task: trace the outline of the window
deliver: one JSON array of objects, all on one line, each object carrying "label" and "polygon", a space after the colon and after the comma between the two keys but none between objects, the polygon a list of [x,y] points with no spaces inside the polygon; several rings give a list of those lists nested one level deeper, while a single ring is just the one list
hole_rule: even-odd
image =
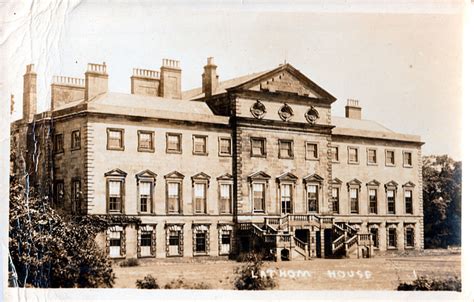
[{"label": "window", "polygon": [[253,206],[254,213],[255,212],[264,212],[265,189],[265,184],[261,183],[253,183],[252,186]]},{"label": "window", "polygon": [[319,212],[318,190],[318,186],[317,185],[309,184],[311,185],[307,185],[307,193],[308,211],[311,212]]},{"label": "window", "polygon": [[152,189],[152,182],[150,181],[139,181],[139,212],[144,213],[151,213],[152,198],[153,194]]},{"label": "window", "polygon": [[206,213],[206,184],[204,183],[195,183],[194,186],[194,209],[195,213],[200,214]]},{"label": "window", "polygon": [[377,190],[375,189],[369,189],[369,213],[372,214],[377,214]]},{"label": "window", "polygon": [[176,182],[168,181],[167,184],[167,212],[170,214],[177,214],[181,213],[181,182]]},{"label": "window", "polygon": [[194,135],[193,138],[193,154],[198,155],[207,155],[207,138],[206,136],[202,136]]},{"label": "window", "polygon": [[125,256],[125,234],[122,226],[111,226],[107,231],[107,245],[109,257],[115,258],[117,257],[121,257]]},{"label": "window", "polygon": [[395,152],[392,150],[387,150],[386,153],[386,165],[389,166],[394,166],[395,164]]},{"label": "window", "polygon": [[403,151],[403,161],[404,167],[412,167],[413,162],[412,161],[412,153],[410,152],[405,151],[404,153]]},{"label": "window", "polygon": [[227,138],[221,137],[219,139],[219,155],[222,156],[231,156],[231,138]]},{"label": "window", "polygon": [[358,148],[354,147],[348,147],[348,162],[351,163],[359,163],[359,159]]},{"label": "window", "polygon": [[340,188],[338,187],[333,187],[332,190],[332,202],[333,212],[335,213],[339,213],[339,198]]},{"label": "window", "polygon": [[146,131],[138,130],[138,151],[141,152],[154,152],[154,132],[152,131]]},{"label": "window", "polygon": [[54,152],[57,153],[62,153],[64,152],[63,139],[63,135],[61,132],[60,134],[56,134],[54,137]]},{"label": "window", "polygon": [[206,251],[206,233],[199,233],[197,234],[196,235],[196,252],[199,253],[205,253]]},{"label": "window", "polygon": [[173,133],[167,133],[166,136],[166,152],[169,153],[180,153],[182,152],[181,139],[181,134]]},{"label": "window", "polygon": [[123,194],[123,181],[121,180],[114,180],[110,179],[107,183],[108,187],[108,211],[111,212],[121,212],[122,210]]},{"label": "window", "polygon": [[379,248],[379,235],[378,228],[370,228],[370,232],[372,239],[373,245],[375,248]]},{"label": "window", "polygon": [[357,188],[350,188],[350,199],[351,213],[353,214],[355,213],[356,215],[359,211],[359,200],[358,193],[359,193]]},{"label": "window", "polygon": [[282,158],[293,158],[293,141],[291,140],[279,140],[279,157]]},{"label": "window", "polygon": [[367,160],[368,164],[376,164],[377,162],[377,160],[376,149],[368,149],[367,152],[367,156],[368,156]]},{"label": "window", "polygon": [[150,231],[141,231],[140,240],[140,256],[143,257],[150,256],[152,255],[151,251],[152,243],[152,232]]},{"label": "window", "polygon": [[413,214],[413,191],[409,190],[405,190],[404,194],[405,202],[405,210],[406,214]]},{"label": "window", "polygon": [[231,230],[221,229],[220,255],[225,255],[229,254],[231,245]]},{"label": "window", "polygon": [[414,246],[414,229],[411,227],[407,227],[405,230],[405,247],[409,248],[413,248]]},{"label": "window", "polygon": [[281,192],[281,210],[282,214],[292,213],[292,185],[290,184],[282,184],[280,188]]},{"label": "window", "polygon": [[309,160],[314,160],[319,158],[318,149],[318,145],[317,143],[307,142],[306,145],[306,159]]},{"label": "window", "polygon": [[114,129],[108,128],[107,131],[107,149],[110,150],[124,150],[124,146],[123,137],[124,130],[122,129]]},{"label": "window", "polygon": [[231,194],[232,196],[231,188],[232,190],[231,184],[220,184],[219,187],[219,212],[223,214],[231,213],[232,212],[231,201]]},{"label": "window", "polygon": [[266,151],[265,144],[266,143],[264,138],[251,138],[251,156],[258,157],[263,157],[266,155]]},{"label": "window", "polygon": [[339,162],[339,147],[337,146],[333,146],[331,147],[332,161],[335,162]]},{"label": "window", "polygon": [[397,244],[397,235],[396,228],[392,227],[388,229],[388,247],[391,248],[396,248]]},{"label": "window", "polygon": [[55,182],[54,193],[54,204],[57,206],[63,206],[64,204],[64,181],[62,180],[58,180]]},{"label": "window", "polygon": [[169,227],[168,226],[167,232],[168,230],[167,247],[167,256],[182,256],[183,254],[183,238],[182,227],[178,225],[174,225]]},{"label": "window", "polygon": [[395,190],[391,189],[388,189],[386,192],[387,196],[388,214],[395,214]]},{"label": "window", "polygon": [[74,130],[76,131],[72,131],[71,136],[71,150],[75,150],[80,149],[81,145],[81,143],[80,130]]},{"label": "window", "polygon": [[72,213],[78,213],[80,208],[81,187],[81,183],[79,179],[72,179],[71,184],[71,197],[72,205],[71,203],[72,209]]}]

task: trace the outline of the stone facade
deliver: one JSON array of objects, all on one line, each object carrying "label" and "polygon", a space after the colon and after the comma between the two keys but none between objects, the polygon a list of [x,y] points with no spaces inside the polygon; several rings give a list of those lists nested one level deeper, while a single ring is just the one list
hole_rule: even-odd
[{"label": "stone facade", "polygon": [[[48,192],[56,208],[64,214],[83,215],[110,215],[140,218],[140,223],[114,224],[96,239],[112,258],[137,257],[166,257],[227,256],[254,249],[282,259],[305,259],[342,255],[370,256],[380,252],[423,248],[423,224],[420,137],[395,133],[372,121],[361,120],[361,108],[351,99],[346,109],[346,118],[331,117],[331,105],[336,99],[289,64],[282,65],[270,71],[221,82],[216,72],[217,67],[211,57],[204,68],[202,88],[181,92],[181,70],[177,61],[164,59],[160,72],[135,68],[131,80],[131,95],[108,92],[108,77],[106,64],[89,64],[84,80],[57,76],[52,85],[51,111],[36,115],[35,71],[30,65],[25,76],[25,118],[12,124],[12,146],[16,155],[12,159],[12,173],[21,175],[25,165],[36,185],[48,184]],[[41,157],[33,156],[40,149]]]}]

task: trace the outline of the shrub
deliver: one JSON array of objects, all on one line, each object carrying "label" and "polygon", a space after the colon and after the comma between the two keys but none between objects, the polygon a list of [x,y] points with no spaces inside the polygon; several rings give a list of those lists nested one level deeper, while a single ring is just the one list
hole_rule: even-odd
[{"label": "shrub", "polygon": [[204,282],[194,283],[189,283],[185,281],[185,280],[181,278],[177,278],[168,283],[163,287],[166,289],[210,289],[211,287],[210,285]]},{"label": "shrub", "polygon": [[156,279],[151,275],[146,275],[143,280],[138,279],[136,282],[136,287],[139,289],[158,289],[160,288],[158,284],[156,283]]},{"label": "shrub", "polygon": [[263,263],[261,255],[254,253],[250,253],[242,257],[246,263],[235,270],[237,276],[234,282],[235,288],[239,290],[260,290],[273,289],[276,285],[274,279],[266,275],[262,276],[261,270]]},{"label": "shrub", "polygon": [[457,291],[461,292],[462,285],[461,280],[457,277],[450,277],[442,279],[430,279],[424,276],[419,277],[411,283],[402,283],[398,286],[397,290],[402,291]]},{"label": "shrub", "polygon": [[131,267],[138,266],[139,264],[137,259],[135,258],[129,258],[119,263],[120,267]]}]

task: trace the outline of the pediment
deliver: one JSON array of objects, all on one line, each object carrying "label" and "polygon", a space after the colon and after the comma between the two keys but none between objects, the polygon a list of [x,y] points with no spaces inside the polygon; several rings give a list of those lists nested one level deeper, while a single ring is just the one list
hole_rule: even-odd
[{"label": "pediment", "polygon": [[145,170],[136,174],[136,178],[138,179],[143,178],[156,178],[157,174],[147,169],[148,170]]},{"label": "pediment", "polygon": [[105,173],[104,172],[104,176],[111,177],[126,177],[127,175],[127,173],[117,168]]},{"label": "pediment", "polygon": [[249,180],[267,180],[271,178],[271,176],[266,173],[262,171],[257,172],[253,173],[248,176]]},{"label": "pediment", "polygon": [[374,179],[374,180],[371,181],[366,184],[368,186],[378,186],[380,185],[380,181],[379,183],[378,181]]},{"label": "pediment", "polygon": [[168,173],[168,174],[163,177],[165,178],[178,178],[183,179],[184,177],[184,175],[177,171],[172,171],[174,172]]},{"label": "pediment", "polygon": [[389,182],[385,184],[385,188],[390,188],[388,187],[392,188],[396,188],[398,185],[398,183],[392,180],[392,181]]},{"label": "pediment", "polygon": [[256,91],[266,91],[276,93],[280,92],[285,93],[296,94],[300,96],[315,98],[321,98],[328,99],[332,101],[336,101],[336,98],[330,94],[295,68],[289,64],[284,64],[279,67],[241,84],[232,88],[233,89],[242,89]]},{"label": "pediment", "polygon": [[286,181],[296,182],[298,178],[298,177],[293,174],[289,172],[287,172],[277,177],[277,179],[279,182]]},{"label": "pediment", "polygon": [[361,181],[355,178],[356,179],[353,179],[346,184],[349,186],[359,186],[363,183]]},{"label": "pediment", "polygon": [[415,187],[415,184],[413,182],[409,181],[402,186],[403,187]]},{"label": "pediment", "polygon": [[231,174],[227,173],[226,173],[222,175],[218,177],[217,176],[217,180],[232,180],[233,178],[233,176]]},{"label": "pediment", "polygon": [[201,173],[196,174],[191,177],[193,181],[194,180],[209,180],[211,177],[203,172],[199,172]]},{"label": "pediment", "polygon": [[313,173],[303,178],[304,182],[307,183],[312,182],[316,182],[320,183],[323,182],[324,179],[322,177],[315,173]]},{"label": "pediment", "polygon": [[331,184],[340,184],[338,185],[342,184],[342,181],[338,178],[334,178],[331,182]]}]

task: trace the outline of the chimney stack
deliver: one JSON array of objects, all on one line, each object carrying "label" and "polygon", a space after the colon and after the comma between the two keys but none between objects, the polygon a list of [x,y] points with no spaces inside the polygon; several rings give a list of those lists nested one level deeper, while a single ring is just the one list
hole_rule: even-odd
[{"label": "chimney stack", "polygon": [[10,114],[13,114],[14,110],[15,101],[14,98],[14,94],[11,94],[10,107]]},{"label": "chimney stack", "polygon": [[204,72],[202,75],[202,91],[205,95],[205,97],[209,97],[213,94],[214,94],[217,88],[218,84],[218,76],[216,71],[217,67],[218,66],[214,64],[213,57],[209,57],[208,59],[207,57],[207,65],[204,66]]},{"label": "chimney stack", "polygon": [[347,100],[347,104],[345,107],[345,117],[348,118],[361,120],[361,108],[359,105],[359,100],[349,99]]},{"label": "chimney stack", "polygon": [[160,69],[160,75],[159,96],[166,98],[181,99],[181,75],[180,62],[176,60],[166,59],[162,59],[162,65]]},{"label": "chimney stack", "polygon": [[108,92],[108,80],[107,67],[105,62],[102,64],[95,64],[89,63],[85,75],[85,99],[89,100],[98,95],[104,93]]},{"label": "chimney stack", "polygon": [[133,74],[131,77],[131,93],[133,94],[153,96],[159,96],[160,80],[160,73],[159,71],[143,69],[133,68]]},{"label": "chimney stack", "polygon": [[51,111],[52,111],[68,103],[79,100],[83,99],[85,96],[85,80],[80,78],[76,78],[63,76],[53,76],[51,87]]},{"label": "chimney stack", "polygon": [[23,119],[28,122],[31,122],[37,110],[37,75],[34,69],[34,64],[26,65],[26,72],[24,75],[23,98]]}]

